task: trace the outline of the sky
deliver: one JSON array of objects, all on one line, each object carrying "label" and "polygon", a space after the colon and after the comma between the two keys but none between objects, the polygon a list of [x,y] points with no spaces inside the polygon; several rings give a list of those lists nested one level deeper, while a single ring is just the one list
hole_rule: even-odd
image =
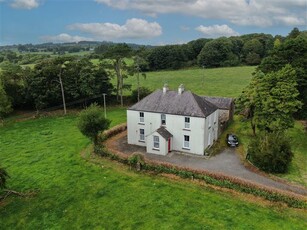
[{"label": "sky", "polygon": [[104,41],[123,42],[150,45],[181,44],[200,38],[215,38],[223,36],[227,37],[252,33],[266,33],[274,35],[286,35],[295,27],[303,30],[307,30],[307,0],[0,0],[0,45],[24,44],[29,43],[35,44],[49,42],[60,43],[64,42],[93,41]]}]

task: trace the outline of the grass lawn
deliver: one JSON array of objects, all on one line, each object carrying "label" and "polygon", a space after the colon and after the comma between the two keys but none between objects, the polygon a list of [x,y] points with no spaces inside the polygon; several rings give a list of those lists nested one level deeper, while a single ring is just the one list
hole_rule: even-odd
[{"label": "grass lawn", "polygon": [[[178,182],[157,176],[152,176],[132,171],[125,166],[102,158],[99,164],[92,164],[80,156],[80,151],[90,143],[76,128],[76,116],[70,115],[65,117],[50,117],[10,124],[0,129],[0,160],[1,166],[5,167],[11,176],[8,185],[11,189],[22,191],[38,189],[39,193],[34,198],[27,198],[11,197],[4,202],[0,204],[0,221],[2,229],[99,229],[103,228],[110,229],[252,229],[305,229],[307,224],[305,212],[276,205],[267,205],[245,201],[244,197],[217,191],[198,185],[187,182]],[[125,109],[108,109],[108,118],[113,120],[112,125],[125,122]]]},{"label": "grass lawn", "polygon": [[[162,71],[150,72],[146,73],[146,79],[140,76],[140,85],[150,88],[152,90],[161,89],[166,82],[172,90],[177,90],[178,87],[182,82],[187,90],[191,90],[192,92],[200,95],[217,96],[231,97],[235,97],[239,96],[243,89],[249,82],[256,67],[246,66],[241,67],[235,67],[219,68],[209,69],[195,68],[182,70],[172,71]],[[125,83],[132,84],[132,89],[136,89],[137,85],[137,81],[135,76],[130,76],[129,78],[125,79]]]},{"label": "grass lawn", "polygon": [[[307,169],[306,165],[307,159],[307,133],[303,131],[303,126],[298,120],[295,124],[294,128],[288,129],[287,134],[291,141],[292,150],[294,154],[294,157],[290,166],[289,171],[285,174],[276,174],[276,176],[281,177],[290,181],[295,182],[302,185],[307,186]],[[221,137],[222,145],[226,146],[225,139],[227,133],[235,133],[238,135],[241,145],[238,150],[240,153],[245,154],[250,139],[253,138],[252,132],[249,121],[243,121],[241,117],[235,116],[234,122],[231,124]]]}]

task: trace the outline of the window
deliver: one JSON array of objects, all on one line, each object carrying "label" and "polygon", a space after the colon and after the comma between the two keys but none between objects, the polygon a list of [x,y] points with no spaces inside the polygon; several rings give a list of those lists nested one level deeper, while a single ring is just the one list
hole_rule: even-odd
[{"label": "window", "polygon": [[144,129],[140,129],[140,141],[145,141],[145,134]]},{"label": "window", "polygon": [[184,128],[186,129],[190,129],[190,117],[185,117],[185,123]]},{"label": "window", "polygon": [[159,149],[159,136],[153,136],[154,146],[155,149]]},{"label": "window", "polygon": [[140,122],[143,123],[144,123],[144,112],[140,112],[139,115],[140,113]]},{"label": "window", "polygon": [[187,135],[184,135],[184,143],[183,147],[186,148],[190,149],[188,148],[190,148],[190,143],[189,145],[190,139],[191,138]]},{"label": "window", "polygon": [[166,125],[166,115],[165,114],[161,114],[161,125]]}]

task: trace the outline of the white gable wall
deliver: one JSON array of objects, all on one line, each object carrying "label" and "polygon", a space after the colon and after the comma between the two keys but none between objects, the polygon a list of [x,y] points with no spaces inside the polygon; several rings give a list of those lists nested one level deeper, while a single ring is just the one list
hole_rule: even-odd
[{"label": "white gable wall", "polygon": [[[168,141],[163,138],[159,133],[155,132],[151,135],[148,135],[146,138],[146,142],[147,146],[146,147],[146,152],[149,153],[157,154],[162,155],[166,155],[168,152]],[[159,138],[159,149],[155,149],[154,146],[154,136],[158,136]]]},{"label": "white gable wall", "polygon": [[205,147],[203,148],[207,148],[211,146],[218,137],[218,125],[219,127],[218,120],[219,112],[217,109],[216,111],[207,117],[206,119],[204,133],[205,133],[204,138]]},{"label": "white gable wall", "polygon": [[[190,117],[190,129],[188,130],[184,128],[185,116],[166,114],[166,123],[165,128],[173,135],[172,140],[172,150],[174,150],[202,155],[204,154],[204,149],[208,147],[208,144],[212,145],[213,141],[217,139],[218,119],[218,111],[216,111],[206,118]],[[137,145],[146,146],[146,142],[139,142],[139,129],[143,128],[145,132],[146,139],[154,133],[161,125],[161,113],[144,112],[144,124],[139,123],[139,111],[127,110],[127,117],[128,143]],[[188,135],[190,138],[190,149],[183,149],[184,135]],[[208,141],[208,136],[210,132],[210,144]],[[216,117],[216,123],[214,123],[215,115]],[[211,128],[209,130],[209,124],[211,124]]]}]

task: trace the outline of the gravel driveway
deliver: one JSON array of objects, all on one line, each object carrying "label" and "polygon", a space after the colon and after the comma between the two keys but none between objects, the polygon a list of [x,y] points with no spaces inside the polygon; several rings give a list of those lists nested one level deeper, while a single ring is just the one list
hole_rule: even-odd
[{"label": "gravel driveway", "polygon": [[165,156],[153,154],[146,153],[146,148],[138,146],[132,145],[127,144],[127,138],[126,133],[122,133],[110,139],[109,139],[107,144],[109,148],[125,153],[129,155],[135,152],[141,152],[145,154],[145,158],[158,161],[170,163],[175,165],[184,167],[188,167],[192,169],[212,171],[213,172],[218,172],[230,176],[232,176],[246,180],[250,182],[255,183],[269,187],[277,188],[278,189],[292,192],[303,195],[307,195],[307,190],[300,186],[292,185],[277,181],[251,171],[244,167],[240,160],[238,155],[235,153],[235,149],[231,148],[226,149],[222,152],[208,159],[203,156],[197,156],[189,155],[177,152],[172,152]]}]

